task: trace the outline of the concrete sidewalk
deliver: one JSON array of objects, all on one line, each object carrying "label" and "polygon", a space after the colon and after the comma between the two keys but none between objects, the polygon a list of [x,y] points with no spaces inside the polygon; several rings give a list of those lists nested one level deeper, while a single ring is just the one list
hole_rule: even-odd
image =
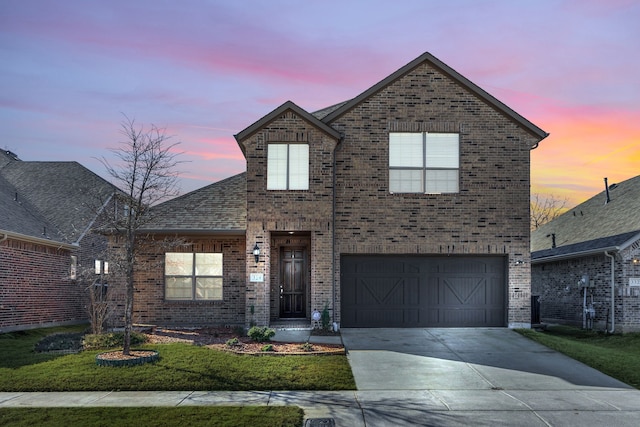
[{"label": "concrete sidewalk", "polygon": [[[178,406],[239,405],[294,405],[305,409],[305,426],[324,425],[321,421],[332,419],[336,426],[413,426],[420,425],[443,426],[637,426],[640,419],[640,392],[578,362],[530,341],[509,329],[467,329],[344,329],[342,335],[357,384],[358,391],[260,391],[238,392],[179,391],[135,392],[0,393],[0,407]],[[279,341],[302,342],[340,342],[340,336],[311,336],[309,331],[288,331],[278,330],[275,339]]]},{"label": "concrete sidewalk", "polygon": [[640,418],[640,392],[636,391],[594,388],[586,390],[564,391],[536,391],[474,390],[470,391],[452,390],[384,390],[352,391],[279,391],[229,392],[185,391],[131,392],[0,393],[0,407],[126,407],[240,405],[276,406],[293,405],[303,408],[307,422],[322,419],[333,419],[336,426],[408,426],[425,425],[448,426],[577,426],[637,426]]}]

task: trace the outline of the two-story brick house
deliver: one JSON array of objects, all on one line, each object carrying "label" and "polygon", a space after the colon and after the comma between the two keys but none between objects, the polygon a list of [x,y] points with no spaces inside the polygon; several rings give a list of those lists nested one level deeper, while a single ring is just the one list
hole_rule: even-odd
[{"label": "two-story brick house", "polygon": [[[530,323],[530,273],[529,218],[530,153],[548,134],[427,52],[351,100],[311,114],[289,101],[237,134],[236,139],[246,159],[247,172],[206,187],[155,207],[157,216],[146,232],[157,240],[163,236],[178,236],[189,242],[173,252],[148,250],[137,273],[137,322],[174,325],[249,324],[275,324],[291,319],[309,324],[313,310],[329,309],[332,320],[344,327],[491,326],[527,327]],[[158,268],[147,268],[154,261]]]}]

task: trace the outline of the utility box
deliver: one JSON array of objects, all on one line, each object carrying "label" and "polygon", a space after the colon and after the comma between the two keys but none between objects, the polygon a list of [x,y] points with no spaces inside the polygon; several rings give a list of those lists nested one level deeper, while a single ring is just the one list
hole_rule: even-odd
[{"label": "utility box", "polygon": [[591,288],[595,287],[592,280],[590,279],[589,275],[583,275],[577,284],[578,288]]}]

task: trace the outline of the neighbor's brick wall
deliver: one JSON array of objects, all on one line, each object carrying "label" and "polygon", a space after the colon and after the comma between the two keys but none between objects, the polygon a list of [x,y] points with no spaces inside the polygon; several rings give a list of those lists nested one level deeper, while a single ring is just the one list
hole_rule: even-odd
[{"label": "neighbor's brick wall", "polygon": [[[293,238],[300,236],[310,240],[309,293],[307,301],[307,316],[314,308],[322,309],[325,300],[331,303],[332,285],[331,264],[333,177],[333,154],[337,141],[319,130],[293,112],[288,111],[245,141],[247,165],[247,222],[246,245],[249,253],[257,241],[262,253],[260,261],[257,265],[252,256],[247,256],[247,323],[267,324],[279,315],[277,301],[272,295],[279,290],[279,249],[284,243],[275,237],[290,232],[294,232]],[[309,190],[299,191],[266,191],[267,163],[267,150],[269,143],[308,143],[310,160],[309,181]],[[252,272],[265,274],[265,283],[250,283],[248,275]],[[253,305],[254,315],[249,313]]]},{"label": "neighbor's brick wall", "polygon": [[[333,127],[346,136],[337,150],[336,223],[337,246],[335,258],[336,272],[335,279],[339,281],[340,254],[385,254],[505,254],[509,258],[508,309],[508,326],[522,326],[530,324],[530,281],[529,220],[530,148],[537,139],[425,63],[332,122]],[[390,194],[388,184],[388,143],[390,131],[421,132],[458,132],[460,136],[460,192],[456,194],[428,195],[418,194]],[[525,262],[516,266],[515,261]]]},{"label": "neighbor's brick wall", "polygon": [[[160,243],[164,236],[156,236],[154,241],[140,242],[140,247],[136,261],[134,305],[134,323],[173,327],[244,326],[245,316],[245,236],[212,237],[181,236],[186,242],[168,252],[214,252],[223,254],[223,301],[165,301],[164,280],[164,252]],[[122,326],[124,298],[124,284],[121,277],[113,276],[110,281],[109,295],[116,307],[110,326]],[[117,248],[119,243],[112,241],[112,247]]]},{"label": "neighbor's brick wall", "polygon": [[87,321],[85,294],[83,285],[70,279],[70,260],[71,252],[42,245],[9,239],[0,244],[0,332],[63,324],[80,323]]},{"label": "neighbor's brick wall", "polygon": [[[532,265],[532,295],[539,295],[541,318],[541,322],[567,324],[579,327],[583,327],[583,307],[584,297],[583,288],[577,284],[583,275],[589,275],[594,287],[587,290],[587,306],[592,300],[596,313],[593,328],[599,330],[610,329],[611,285],[611,259],[600,253],[599,255]],[[615,332],[627,332],[640,331],[640,288],[628,286],[630,277],[640,277],[640,265],[634,265],[631,259],[623,259],[616,257],[614,278],[615,286]]]}]

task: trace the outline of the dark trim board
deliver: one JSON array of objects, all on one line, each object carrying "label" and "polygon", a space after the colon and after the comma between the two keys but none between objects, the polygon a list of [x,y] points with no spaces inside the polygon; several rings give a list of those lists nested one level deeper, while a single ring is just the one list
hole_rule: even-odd
[{"label": "dark trim board", "polygon": [[507,296],[506,257],[473,256],[365,255],[341,255],[341,327],[502,327],[506,325]]}]

